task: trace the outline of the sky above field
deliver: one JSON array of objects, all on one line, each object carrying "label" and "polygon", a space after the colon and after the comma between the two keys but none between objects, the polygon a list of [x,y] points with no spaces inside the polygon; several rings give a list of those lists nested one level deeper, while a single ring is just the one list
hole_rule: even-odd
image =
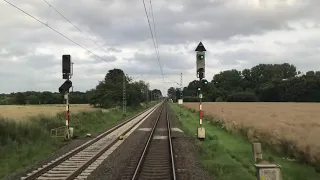
[{"label": "sky above field", "polygon": [[[4,1],[0,2],[1,29],[0,38],[0,92],[5,93],[30,90],[39,91],[49,90],[57,92],[59,87],[64,81],[61,74],[61,54],[71,54],[74,65],[74,75],[72,79],[75,90],[84,91],[95,87],[111,68],[120,68],[137,80],[141,79],[149,82],[151,88],[156,88],[166,92],[170,86],[179,86],[176,82],[180,82],[180,73],[183,73],[183,85],[187,86],[190,81],[196,79],[195,49],[198,43],[202,41],[207,50],[206,55],[206,78],[211,81],[214,74],[223,70],[251,68],[259,63],[282,63],[286,62],[294,64],[300,71],[319,70],[320,66],[320,19],[320,0],[173,0],[152,1],[152,6],[155,23],[157,41],[162,68],[165,76],[163,80],[157,59],[142,0],[86,0],[47,0],[51,5],[66,17],[81,30],[83,34],[57,13],[44,0],[7,0],[13,4],[42,21],[103,59],[101,59],[73,43],[37,21],[11,6]],[[145,0],[147,12],[150,12],[150,0]],[[152,30],[152,14],[149,13]]]}]

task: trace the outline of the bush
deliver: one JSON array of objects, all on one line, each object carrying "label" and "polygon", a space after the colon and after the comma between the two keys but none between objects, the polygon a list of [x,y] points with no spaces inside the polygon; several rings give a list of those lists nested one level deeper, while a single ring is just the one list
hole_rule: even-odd
[{"label": "bush", "polygon": [[183,98],[184,102],[199,102],[199,98],[195,96],[186,96]]},{"label": "bush", "polygon": [[221,97],[217,97],[215,101],[218,102],[223,102],[223,98]]},{"label": "bush", "polygon": [[264,89],[259,93],[259,97],[260,101],[265,102],[281,102],[281,97],[279,93],[275,87],[269,87]]},{"label": "bush", "polygon": [[237,92],[239,93],[235,93],[228,96],[226,100],[228,102],[257,102],[258,100],[257,96],[254,93],[250,92]]}]

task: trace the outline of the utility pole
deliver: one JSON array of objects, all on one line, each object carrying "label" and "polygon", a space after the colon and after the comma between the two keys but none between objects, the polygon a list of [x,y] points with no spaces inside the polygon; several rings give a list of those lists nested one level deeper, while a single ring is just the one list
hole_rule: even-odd
[{"label": "utility pole", "polygon": [[[182,80],[183,77],[181,72],[180,86],[180,98],[183,106],[183,91],[182,93],[183,89]],[[180,118],[181,120],[182,112],[182,108],[180,105]]]},{"label": "utility pole", "polygon": [[199,94],[199,122],[200,126],[198,129],[198,138],[200,139],[204,139],[205,137],[205,129],[202,124],[202,99],[203,97],[201,92],[202,90],[202,80],[205,76],[205,52],[206,50],[202,43],[203,42],[200,42],[195,50],[196,52],[196,70],[197,70],[196,74],[199,79],[200,87],[198,88]]},{"label": "utility pole", "polygon": [[126,76],[124,73],[123,78],[123,117],[126,117],[126,103],[127,105],[126,98]]},{"label": "utility pole", "polygon": [[[165,92],[165,87],[163,87],[163,93],[166,93]],[[162,97],[160,98],[164,99],[164,94],[162,94]]]},{"label": "utility pole", "polygon": [[148,91],[149,91],[147,87],[145,88],[146,90],[146,103],[148,103]]}]

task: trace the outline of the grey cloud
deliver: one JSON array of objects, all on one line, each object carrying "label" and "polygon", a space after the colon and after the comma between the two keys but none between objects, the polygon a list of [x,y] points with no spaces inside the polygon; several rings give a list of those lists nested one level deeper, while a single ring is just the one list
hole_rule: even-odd
[{"label": "grey cloud", "polygon": [[[300,16],[301,10],[306,10],[311,6],[294,6],[280,9],[282,11],[260,11],[251,9],[232,6],[227,6],[235,0],[223,1],[189,1],[181,0],[173,2],[161,2],[167,5],[165,7],[158,2],[154,2],[153,6],[158,39],[160,44],[170,44],[185,43],[188,41],[195,41],[203,39],[209,39],[224,40],[235,35],[261,34],[269,30],[292,29],[286,22]],[[137,41],[144,41],[151,38],[141,1],[135,0],[130,1],[113,1],[106,3],[101,1],[89,4],[85,1],[58,1],[53,4],[71,19],[77,23],[80,27],[98,35],[110,44],[117,46],[133,43]],[[183,12],[178,12],[168,8],[173,3],[183,5]],[[186,24],[192,24],[193,28]]]},{"label": "grey cloud", "polygon": [[[187,55],[179,53],[169,53],[165,52],[160,54],[160,62],[163,68],[180,70],[189,69],[193,66],[192,65],[187,59],[189,58]],[[151,67],[154,66],[159,66],[157,59],[157,57],[155,53],[149,54],[151,55],[136,52],[132,58],[129,59],[140,64],[146,65],[152,69]]]},{"label": "grey cloud", "polygon": [[122,52],[122,50],[112,47],[111,47],[107,49],[108,51],[115,52]]},{"label": "grey cloud", "polygon": [[[116,67],[121,69],[127,74],[131,76],[139,76],[141,75],[155,77],[161,77],[162,75],[159,66],[156,64],[153,65],[151,64],[133,63],[129,64],[129,63],[125,65],[120,65]],[[101,68],[88,67],[90,68],[88,68],[83,70],[85,74],[89,74],[87,75],[94,74],[103,74],[105,75],[111,69],[109,66],[105,66]],[[165,75],[175,75],[179,74],[185,70],[178,69],[174,69],[163,67],[163,69],[162,69]]]},{"label": "grey cloud", "polygon": [[[260,63],[286,63],[284,62],[290,63],[296,66],[298,70],[305,72],[309,70],[316,70],[320,68],[319,60],[320,56],[318,55],[320,51],[319,49],[320,46],[313,46],[316,44],[320,45],[320,41],[316,41],[312,43],[308,41],[308,42],[301,41],[295,44],[290,44],[290,46],[287,46],[287,52],[279,54],[274,54],[261,51],[255,51],[253,52],[245,49],[241,49],[236,51],[231,51],[214,55],[219,59],[219,64],[226,66],[232,66],[237,65],[242,68],[250,68]],[[240,64],[239,60],[240,61],[244,61],[246,64]]]},{"label": "grey cloud", "polygon": [[239,49],[241,50],[233,51],[228,51],[223,53],[215,54],[215,57],[219,60],[220,64],[225,65],[235,65],[241,63],[238,61],[246,61],[252,65],[256,64],[258,62],[264,62],[268,61],[268,62],[272,61],[273,55],[269,53],[263,52],[252,51],[245,49]]},{"label": "grey cloud", "polygon": [[30,55],[23,58],[24,61],[23,64],[24,65],[27,67],[32,68],[39,70],[40,69],[51,68],[54,66],[56,66],[61,65],[61,61],[60,61],[53,56],[54,55],[50,55],[32,54],[34,55]]},{"label": "grey cloud", "polygon": [[113,62],[117,61],[117,58],[114,56],[103,55],[98,57],[94,55],[90,55],[92,56],[89,58],[93,59],[92,63],[100,63],[104,61],[109,63],[113,63]]},{"label": "grey cloud", "polygon": [[[227,46],[235,45],[240,47],[244,44],[253,44],[253,40],[244,40],[237,37],[263,34],[270,31],[282,30],[287,31],[296,30],[287,23],[291,21],[304,19],[315,20],[319,26],[319,11],[320,1],[314,0],[307,0],[292,6],[280,6],[271,11],[264,9],[256,9],[235,5],[236,0],[204,0],[200,1],[188,0],[167,1],[153,1],[153,7],[156,23],[157,37],[160,49],[160,57],[164,74],[178,77],[181,72],[186,74],[189,70],[194,69],[194,48],[192,44],[196,44],[200,41],[206,41],[212,44],[219,42]],[[109,55],[100,56],[131,75],[145,74],[147,79],[161,78],[159,66],[154,51],[143,5],[140,0],[120,1],[111,0],[100,1],[72,0],[66,1],[48,1],[82,30],[110,53],[117,57],[117,62]],[[1,92],[31,90],[56,90],[63,81],[60,76],[61,68],[61,56],[53,53],[70,48],[74,49],[75,45],[46,27],[30,18],[6,4],[1,3],[0,10],[7,17],[0,26],[4,30],[0,36],[0,76]],[[304,70],[320,68],[318,64],[320,41],[313,39],[301,41],[295,44],[290,43],[276,42],[280,47],[287,47],[288,51],[282,54],[270,54],[263,51],[253,52],[243,48],[237,51],[232,51],[221,53],[208,53],[208,67],[212,67],[216,70],[223,68],[237,67],[251,67],[259,63],[289,62],[297,65],[298,69]],[[94,52],[105,53],[79,32],[42,1],[27,0],[23,1],[11,1],[34,16],[39,18],[84,47]],[[76,89],[85,90],[94,87],[97,83],[112,67],[107,64],[103,66],[103,61],[87,53],[88,58],[76,57],[75,62],[75,74],[73,78]],[[51,54],[45,54],[38,52],[38,48],[46,48],[53,48]],[[171,6],[181,6],[182,10],[176,10]],[[152,82],[160,90],[161,84]],[[79,46],[79,54],[84,51]],[[239,62],[246,61],[245,65]],[[260,0],[260,3],[268,2]]]},{"label": "grey cloud", "polygon": [[[154,2],[154,14],[156,19],[158,40],[160,44],[169,44],[184,43],[188,41],[196,41],[200,39],[212,39],[223,40],[235,35],[240,34],[245,35],[257,33],[263,33],[268,30],[279,29],[290,29],[285,22],[290,19],[294,15],[302,9],[298,7],[292,7],[284,9],[280,12],[261,12],[245,9],[228,7],[227,4],[233,1],[204,1],[198,2],[190,1],[177,1],[176,4],[183,4],[183,12],[177,12],[170,9],[166,6],[158,6]],[[122,1],[98,2],[89,4],[85,1],[62,1],[52,2],[53,5],[88,33],[93,33],[98,35],[110,44],[118,46],[139,41],[143,41],[150,39],[150,35],[144,14],[142,3],[136,0],[132,0],[130,3]],[[48,16],[48,12],[43,10],[38,14]],[[193,24],[196,28],[191,28],[185,25],[186,23]],[[201,25],[201,23],[206,23],[206,25]],[[51,16],[56,18],[58,16]]]}]

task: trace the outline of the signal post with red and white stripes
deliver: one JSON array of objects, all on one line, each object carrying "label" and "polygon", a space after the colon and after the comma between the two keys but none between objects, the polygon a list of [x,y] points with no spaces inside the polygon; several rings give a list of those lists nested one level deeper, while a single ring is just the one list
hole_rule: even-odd
[{"label": "signal post with red and white stripes", "polygon": [[68,95],[69,97],[69,92],[66,92],[64,96],[64,97],[66,101],[66,132],[65,137],[66,139],[70,139],[69,123],[69,116],[70,118],[69,113],[69,99]]},{"label": "signal post with red and white stripes", "polygon": [[200,126],[197,131],[197,135],[199,139],[204,139],[205,137],[205,129],[202,122],[203,118],[202,103],[202,99],[203,97],[201,92],[202,90],[202,80],[205,76],[205,52],[206,50],[201,41],[195,50],[196,52],[196,64],[197,72],[196,72],[198,79],[199,77],[199,82],[200,86],[198,90],[199,90],[199,124]]},{"label": "signal post with red and white stripes", "polygon": [[63,55],[62,58],[62,78],[67,80],[59,87],[59,92],[63,94],[64,94],[64,98],[66,101],[66,124],[65,137],[66,139],[70,139],[73,133],[69,133],[71,129],[73,132],[73,128],[70,128],[70,120],[69,101],[69,90],[72,86],[72,82],[70,80],[73,74],[73,64],[71,61],[71,56],[69,55]]}]

